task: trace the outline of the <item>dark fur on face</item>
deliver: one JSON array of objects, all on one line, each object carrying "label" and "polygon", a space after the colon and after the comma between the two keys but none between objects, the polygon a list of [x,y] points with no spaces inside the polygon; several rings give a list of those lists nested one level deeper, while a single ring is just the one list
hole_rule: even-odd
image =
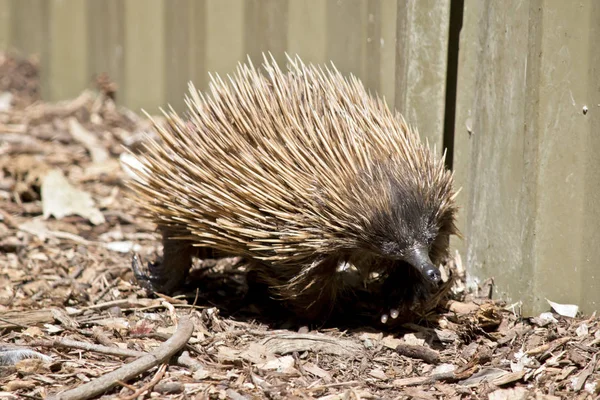
[{"label": "dark fur on face", "polygon": [[382,204],[378,207],[372,207],[370,216],[367,220],[363,220],[362,230],[364,237],[365,246],[370,246],[374,252],[385,258],[393,260],[405,260],[407,255],[416,249],[425,249],[433,264],[438,265],[447,254],[449,236],[457,233],[454,223],[455,208],[445,203],[450,196],[451,187],[430,184],[421,176],[419,171],[404,171],[405,175],[400,175],[389,166],[383,165],[371,176],[363,178],[363,185],[368,183],[374,187],[385,187],[384,193],[373,194],[388,197],[384,202],[373,201],[375,205]]}]

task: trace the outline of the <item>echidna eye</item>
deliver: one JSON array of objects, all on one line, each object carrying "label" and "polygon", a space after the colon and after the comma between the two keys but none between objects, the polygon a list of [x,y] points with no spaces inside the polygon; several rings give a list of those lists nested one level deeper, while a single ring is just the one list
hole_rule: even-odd
[{"label": "echidna eye", "polygon": [[431,245],[434,241],[435,240],[435,236],[433,235],[427,235],[426,239],[425,241],[427,245]]}]

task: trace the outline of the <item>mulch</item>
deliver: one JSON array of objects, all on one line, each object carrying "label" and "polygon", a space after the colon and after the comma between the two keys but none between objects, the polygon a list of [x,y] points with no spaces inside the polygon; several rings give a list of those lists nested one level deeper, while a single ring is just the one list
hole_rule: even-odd
[{"label": "mulch", "polygon": [[73,100],[50,104],[40,101],[36,60],[21,60],[1,54],[0,65],[0,398],[105,398],[324,399],[519,399],[598,398],[600,387],[598,356],[600,349],[599,319],[594,316],[565,316],[553,311],[531,318],[521,316],[519,305],[486,298],[489,286],[474,292],[466,289],[460,256],[451,262],[459,277],[452,290],[452,299],[442,303],[436,311],[390,332],[371,326],[294,326],[293,316],[270,318],[266,309],[243,301],[246,290],[242,267],[236,259],[198,260],[193,271],[203,284],[202,289],[176,297],[150,295],[136,284],[131,271],[132,254],[139,254],[142,260],[153,260],[162,250],[154,225],[144,220],[128,194],[120,161],[128,149],[139,152],[146,134],[153,134],[148,119],[113,103],[116,87],[104,76],[98,80],[98,91],[86,91]]}]

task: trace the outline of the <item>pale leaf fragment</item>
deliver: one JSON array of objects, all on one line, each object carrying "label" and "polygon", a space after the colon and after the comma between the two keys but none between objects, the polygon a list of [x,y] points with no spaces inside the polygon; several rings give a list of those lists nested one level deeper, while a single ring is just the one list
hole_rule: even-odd
[{"label": "pale leaf fragment", "polygon": [[0,93],[0,112],[5,112],[9,111],[12,107],[12,101],[13,97],[12,93],[8,92],[4,92]]},{"label": "pale leaf fragment", "polygon": [[546,299],[549,304],[555,312],[562,316],[573,318],[577,315],[579,308],[577,305],[569,304],[562,304],[553,302],[547,299]]},{"label": "pale leaf fragment", "polygon": [[72,186],[60,170],[56,169],[49,172],[44,176],[41,187],[41,195],[42,199],[43,215],[46,220],[51,216],[60,219],[68,215],[78,215],[89,220],[92,224],[97,225],[104,223],[105,219],[99,209],[95,207],[94,202],[90,194]]},{"label": "pale leaf fragment", "polygon": [[580,324],[576,330],[576,333],[578,337],[584,337],[588,335],[589,334],[589,330],[588,326],[585,322],[581,324]]},{"label": "pale leaf fragment", "polygon": [[372,377],[379,380],[387,380],[388,378],[384,371],[382,369],[378,368],[372,370],[367,374]]},{"label": "pale leaf fragment", "polygon": [[558,321],[553,315],[551,312],[544,312],[539,315],[539,316],[532,319],[532,322],[541,327],[544,327],[550,324],[554,324],[559,322]]},{"label": "pale leaf fragment", "polygon": [[327,371],[323,369],[312,363],[308,362],[302,366],[303,369],[311,374],[316,376],[322,379],[327,383],[332,381],[332,377],[330,373]]},{"label": "pale leaf fragment", "polygon": [[403,340],[396,338],[391,335],[387,335],[389,336],[384,337],[381,342],[384,346],[390,349],[394,350],[400,345],[405,343]]},{"label": "pale leaf fragment", "polygon": [[416,335],[412,333],[408,333],[403,336],[404,342],[405,344],[417,346],[424,346],[425,344],[425,339],[417,337]]},{"label": "pale leaf fragment", "polygon": [[72,117],[68,119],[70,134],[75,140],[83,145],[89,152],[94,164],[98,164],[106,162],[109,158],[108,152],[102,145],[98,139],[98,137],[86,129],[78,122],[76,118]]},{"label": "pale leaf fragment", "polygon": [[466,386],[475,386],[479,385],[484,382],[490,382],[495,379],[508,374],[508,372],[504,370],[496,368],[484,368],[478,372],[474,374],[470,377],[460,382],[461,385]]},{"label": "pale leaf fragment", "polygon": [[257,368],[261,370],[266,371],[270,370],[285,374],[298,374],[298,371],[294,367],[295,361],[292,356],[283,356],[266,362],[261,364],[257,364]]},{"label": "pale leaf fragment", "polygon": [[507,389],[503,389],[497,390],[489,394],[488,400],[523,400],[527,399],[528,393],[527,389],[522,387],[517,387],[515,388]]}]

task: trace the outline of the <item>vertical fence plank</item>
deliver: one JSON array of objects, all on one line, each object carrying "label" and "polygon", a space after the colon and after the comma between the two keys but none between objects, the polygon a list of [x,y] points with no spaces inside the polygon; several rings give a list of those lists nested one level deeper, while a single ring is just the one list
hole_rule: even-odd
[{"label": "vertical fence plank", "polygon": [[[495,280],[497,295],[510,301],[523,300],[529,307],[533,296],[532,273],[534,263],[532,238],[535,224],[535,166],[537,159],[535,152],[538,132],[536,110],[528,105],[534,104],[539,80],[538,55],[527,57],[540,48],[536,43],[540,22],[536,4],[528,1],[503,5],[466,0],[464,26],[471,33],[461,39],[462,54],[459,63],[454,164],[457,179],[466,189],[461,198],[465,215],[461,229],[466,237],[466,262],[472,277],[476,282],[492,276]],[[510,293],[526,293],[524,298],[512,297]]]},{"label": "vertical fence plank", "polygon": [[[188,14],[190,28],[189,35],[189,62],[190,76],[186,77],[193,82],[197,89],[203,89],[206,85],[208,75],[206,67],[207,39],[208,30],[207,29],[208,20],[207,15],[207,0],[192,0],[190,3],[189,16]],[[189,92],[186,87],[185,93]]]},{"label": "vertical fence plank", "polygon": [[144,108],[150,113],[157,113],[157,105],[165,105],[165,84],[164,80],[165,74],[165,0],[125,0],[125,86],[123,92],[124,102],[135,111]]},{"label": "vertical fence plank", "polygon": [[[598,222],[600,215],[597,205],[600,200],[600,176],[597,158],[600,147],[598,139],[600,92],[596,84],[600,62],[595,46],[600,10],[594,0],[582,1],[579,7],[570,7],[569,3],[534,0],[505,3],[465,1],[465,25],[470,33],[461,39],[462,54],[460,59],[455,146],[456,178],[468,186],[467,197],[462,199],[466,216],[460,221],[466,236],[466,261],[473,280],[495,277],[495,296],[515,302],[523,300],[523,312],[530,315],[549,309],[545,299],[582,305],[585,312],[595,311],[600,303],[598,263],[600,256]],[[595,112],[582,111],[591,104],[596,105]]]},{"label": "vertical fence plank", "polygon": [[326,2],[319,0],[308,0],[304,1],[288,0],[289,14],[288,29],[287,33],[288,37],[287,49],[291,56],[298,55],[306,63],[323,64],[327,62],[326,57],[326,42],[324,39],[326,35]]},{"label": "vertical fence plank", "polygon": [[88,74],[87,61],[87,2],[76,0],[53,0],[48,2],[49,11],[49,40],[47,40],[48,49],[47,78],[49,100],[61,100],[75,97],[91,82],[91,78]]},{"label": "vertical fence plank", "polygon": [[0,51],[4,51],[9,49],[10,38],[11,24],[11,0],[0,0]]},{"label": "vertical fence plank", "polygon": [[381,0],[367,0],[367,15],[366,36],[365,53],[366,57],[364,77],[364,85],[373,92],[378,92],[380,88],[381,78],[381,39],[382,19]]},{"label": "vertical fence plank", "polygon": [[367,33],[367,2],[359,0],[327,0],[327,34],[326,38],[327,52],[328,57],[342,73],[347,74],[351,73],[364,81],[366,73],[365,73]]},{"label": "vertical fence plank", "polygon": [[12,20],[19,23],[12,23],[10,35],[13,47],[25,55],[35,54],[41,57],[46,54],[46,50],[48,37],[49,3],[45,0],[12,0],[11,4]]},{"label": "vertical fence plank", "polygon": [[443,143],[447,57],[449,26],[450,0],[408,0],[398,1],[397,20],[397,49],[396,92],[395,99],[396,107],[407,119],[409,123],[417,127],[422,138],[427,139],[432,146],[435,145],[441,154]]},{"label": "vertical fence plank", "polygon": [[581,251],[583,259],[581,274],[583,283],[581,297],[586,312],[600,309],[600,275],[597,261],[600,257],[598,246],[600,242],[600,228],[598,222],[600,218],[600,172],[599,163],[600,145],[600,88],[597,83],[600,75],[600,54],[597,50],[597,40],[600,36],[600,3],[592,0],[589,5],[589,14],[588,36],[586,40],[588,61],[587,82],[585,93],[586,106],[592,111],[588,113],[589,121],[586,127],[587,142],[585,143],[586,153],[584,168],[583,208],[584,218],[582,235],[585,239]]},{"label": "vertical fence plank", "polygon": [[244,8],[246,4],[244,0],[207,0],[207,13],[206,66],[207,72],[214,73],[225,74],[233,72],[238,62],[245,61],[244,38]]},{"label": "vertical fence plank", "polygon": [[379,92],[385,99],[389,107],[394,108],[395,104],[396,78],[395,74],[396,62],[396,32],[397,8],[396,1],[385,0],[381,0],[381,24],[379,44],[380,46],[380,83]]},{"label": "vertical fence plank", "polygon": [[117,84],[117,100],[120,101],[122,97],[122,90],[125,86],[124,75],[124,4],[122,0],[88,0],[88,51],[89,57],[88,76],[93,77],[103,73],[107,74],[112,81]]},{"label": "vertical fence plank", "polygon": [[[588,314],[600,307],[600,248],[597,241],[598,235],[600,188],[598,176],[600,150],[597,131],[600,108],[599,64],[597,53],[598,36],[592,36],[599,31],[600,13],[596,0],[579,1],[577,8],[566,2],[543,2],[541,9],[541,38],[539,50],[531,47],[530,51],[540,58],[538,98],[530,107],[536,112],[538,120],[537,169],[536,223],[532,238],[534,246],[534,309],[547,308],[545,298],[560,302],[572,302],[583,306]],[[584,288],[596,288],[588,292]],[[591,106],[594,112],[588,112]]]},{"label": "vertical fence plank", "polygon": [[164,60],[165,66],[165,76],[164,74],[165,86],[166,102],[179,112],[184,110],[184,96],[191,73],[190,69],[191,61],[190,45],[191,35],[191,25],[193,22],[189,17],[193,0],[170,0],[168,4],[165,8],[165,56]]},{"label": "vertical fence plank", "polygon": [[12,19],[10,35],[10,48],[25,56],[34,56],[39,58],[40,63],[41,93],[42,98],[47,98],[49,94],[48,58],[49,12],[49,3],[45,0],[11,0],[11,19]]},{"label": "vertical fence plank", "polygon": [[394,107],[395,88],[396,28],[396,13],[397,7],[395,1],[383,0],[369,0],[367,4],[366,60],[364,65],[365,85],[372,93],[377,93],[384,98],[390,107]]},{"label": "vertical fence plank", "polygon": [[255,65],[260,65],[263,61],[262,53],[270,52],[273,56],[281,65],[285,64],[285,53],[287,45],[288,2],[280,0],[246,0],[245,5],[245,27],[244,34],[245,40],[244,44],[246,51]]},{"label": "vertical fence plank", "polygon": [[479,22],[483,20],[482,14],[485,9],[485,4],[477,0],[465,0],[463,11],[463,24],[460,35],[457,83],[457,95],[455,113],[455,121],[453,155],[453,168],[456,186],[462,188],[457,200],[462,206],[457,215],[457,225],[465,239],[460,239],[455,237],[451,238],[451,248],[456,249],[463,258],[463,262],[467,263],[467,245],[472,234],[470,230],[470,223],[468,219],[471,194],[473,188],[470,165],[473,143],[472,137],[473,129],[473,108],[475,95],[477,62],[476,57],[480,47],[478,35],[479,31]]}]

